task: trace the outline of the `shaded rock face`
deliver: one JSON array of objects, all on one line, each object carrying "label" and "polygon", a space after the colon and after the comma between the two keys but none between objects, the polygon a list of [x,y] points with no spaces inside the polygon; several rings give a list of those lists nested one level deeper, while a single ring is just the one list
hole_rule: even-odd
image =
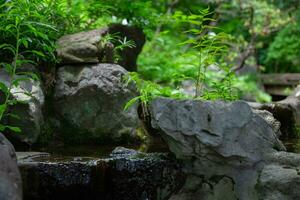
[{"label": "shaded rock face", "polygon": [[[23,132],[20,134],[10,134],[6,135],[11,139],[12,142],[23,142],[31,144],[36,142],[37,139],[41,132],[41,127],[43,126],[44,120],[42,112],[42,107],[43,109],[45,99],[44,94],[41,83],[38,81],[29,80],[27,81],[22,81],[18,87],[12,88],[12,95],[14,99],[23,102],[17,104],[10,107],[10,113],[14,114],[19,118],[11,117],[6,118],[6,122],[11,126],[15,126],[20,128]],[[10,80],[10,76],[6,72],[2,70],[0,73],[0,78],[5,84],[9,85]],[[31,96],[25,94],[30,92]],[[22,76],[17,76],[17,78],[22,78]]]},{"label": "shaded rock face", "polygon": [[[126,70],[131,71],[136,71],[137,69],[137,61],[138,55],[141,53],[144,43],[145,45],[146,39],[145,35],[142,30],[136,27],[130,27],[119,24],[111,24],[113,25],[109,26],[108,31],[111,34],[118,34],[121,38],[125,38],[134,42],[135,44],[135,48],[127,48],[120,52],[119,52],[121,59],[118,63],[119,65],[123,66]],[[115,47],[118,44],[114,44]]]},{"label": "shaded rock face", "polygon": [[180,189],[184,180],[184,175],[179,164],[167,155],[154,153],[150,154],[141,153],[133,150],[122,148],[116,148],[108,158],[54,158],[48,155],[35,155],[19,158],[19,164],[24,184],[24,199],[33,200],[51,200],[55,199],[74,200],[90,199],[117,200],[166,200]]},{"label": "shaded rock face", "polygon": [[272,113],[277,120],[280,121],[281,125],[281,130],[282,134],[281,138],[284,139],[294,138],[298,137],[297,128],[300,124],[300,86],[298,86],[291,95],[286,98],[286,99],[276,102],[261,104],[263,103],[249,103],[250,106],[254,109],[262,110],[266,110]]},{"label": "shaded rock face", "polygon": [[103,38],[108,34],[117,34],[122,40],[126,37],[127,40],[131,40],[135,42],[136,47],[132,48],[125,49],[118,53],[121,58],[118,63],[125,68],[130,71],[136,71],[136,61],[139,53],[140,53],[145,42],[145,36],[143,32],[139,29],[135,27],[130,27],[119,24],[113,24],[111,26],[99,29],[67,35],[60,38],[57,43],[58,44],[57,55],[60,60],[60,64],[64,65],[69,64],[104,63],[103,62],[109,63],[113,63],[114,51],[113,52],[114,47],[119,44],[113,44],[113,41],[104,44]]},{"label": "shaded rock face", "polygon": [[270,124],[273,129],[274,132],[278,138],[281,136],[281,132],[280,129],[281,125],[279,121],[274,118],[273,114],[268,111],[264,110],[255,110],[254,108],[253,112],[259,115],[269,124]]},{"label": "shaded rock face", "polygon": [[[263,189],[266,185],[261,177],[261,171],[267,170],[271,163],[270,158],[277,153],[277,150],[284,150],[284,147],[275,134],[273,125],[267,123],[265,119],[259,115],[254,113],[247,103],[240,101],[231,103],[217,102],[184,100],[180,101],[163,98],[160,98],[153,101],[150,106],[150,110],[152,118],[152,127],[158,129],[171,150],[177,158],[185,163],[184,169],[188,175],[187,181],[179,194],[172,197],[171,200],[184,199],[230,199],[257,200],[262,194],[258,192],[256,186],[261,180]],[[292,179],[288,180],[297,185]]]},{"label": "shaded rock face", "polygon": [[280,138],[283,139],[292,138],[296,136],[296,125],[295,114],[293,109],[289,104],[277,102],[271,103],[264,103],[266,104],[259,103],[255,103],[249,102],[248,104],[250,105],[252,109],[266,111],[271,112],[275,119],[279,121],[281,125],[280,128],[282,134]]},{"label": "shaded rock face", "polygon": [[58,69],[58,79],[56,84],[54,97],[55,101],[54,106],[62,122],[62,126],[61,133],[68,139],[80,140],[83,139],[97,141],[101,143],[106,140],[117,141],[125,137],[134,138],[136,129],[139,122],[137,112],[135,106],[124,112],[124,105],[137,94],[134,85],[125,85],[122,78],[127,72],[120,66],[112,64],[97,64],[95,65],[87,65],[79,67],[69,66],[65,66]]},{"label": "shaded rock face", "polygon": [[293,116],[295,121],[298,126],[300,125],[300,86],[298,86],[291,95],[287,97],[287,98],[279,102],[279,103],[290,106],[293,112]]},{"label": "shaded rock face", "polygon": [[17,164],[17,162],[14,148],[13,147],[9,141],[0,133],[0,199],[3,200],[21,200],[22,198],[22,191],[21,178]]}]

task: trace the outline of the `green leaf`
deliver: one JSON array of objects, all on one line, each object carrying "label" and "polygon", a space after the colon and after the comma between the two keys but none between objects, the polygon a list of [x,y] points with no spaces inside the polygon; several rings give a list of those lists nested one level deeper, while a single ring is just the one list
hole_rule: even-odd
[{"label": "green leaf", "polygon": [[19,133],[21,132],[21,129],[18,127],[13,126],[9,126],[1,124],[0,125],[0,131],[5,131],[3,130],[8,129],[14,132]]},{"label": "green leaf", "polygon": [[13,48],[14,50],[14,46],[10,44],[1,44],[0,47],[0,49],[4,49],[8,47]]},{"label": "green leaf", "polygon": [[40,52],[42,51],[31,50],[30,52],[39,56],[44,57],[45,57],[44,53]]},{"label": "green leaf", "polygon": [[8,46],[2,47],[2,49],[7,50],[9,50],[14,56],[16,53],[16,49],[12,46],[6,45]]},{"label": "green leaf", "polygon": [[49,29],[53,30],[57,32],[58,31],[54,26],[44,23],[32,21],[28,21],[27,24],[31,24],[36,25],[43,27],[45,27]]},{"label": "green leaf", "polygon": [[0,130],[1,132],[5,130],[6,127],[4,125],[0,124]]},{"label": "green leaf", "polygon": [[28,48],[28,41],[24,38],[23,37],[20,41],[20,43],[24,45],[25,48]]},{"label": "green leaf", "polygon": [[15,25],[11,24],[7,24],[9,25],[5,26],[4,30],[7,31],[8,31],[12,28],[16,29]]},{"label": "green leaf", "polygon": [[18,115],[10,113],[8,113],[3,116],[5,116],[10,117],[16,119],[21,119]]},{"label": "green leaf", "polygon": [[9,89],[8,88],[3,82],[0,82],[0,90],[6,94],[7,94]]},{"label": "green leaf", "polygon": [[21,78],[17,78],[12,81],[12,85],[17,87],[18,85],[19,87],[19,83],[25,81],[23,82],[28,81],[30,81],[30,78],[26,77],[19,77]]},{"label": "green leaf", "polygon": [[131,99],[131,100],[127,102],[124,108],[125,112],[127,110],[132,106],[139,100],[140,100],[141,96],[138,96]]},{"label": "green leaf", "polygon": [[0,120],[1,120],[3,115],[6,110],[7,106],[6,104],[1,104],[0,107]]},{"label": "green leaf", "polygon": [[11,126],[6,126],[7,129],[9,129],[14,132],[19,133],[21,132],[21,129],[19,127]]},{"label": "green leaf", "polygon": [[37,74],[36,74],[32,72],[20,72],[15,74],[20,75],[25,75],[29,77],[31,79],[35,81],[41,80],[40,79]]},{"label": "green leaf", "polygon": [[6,104],[1,104],[0,107],[0,114],[2,112],[3,113],[6,109]]}]

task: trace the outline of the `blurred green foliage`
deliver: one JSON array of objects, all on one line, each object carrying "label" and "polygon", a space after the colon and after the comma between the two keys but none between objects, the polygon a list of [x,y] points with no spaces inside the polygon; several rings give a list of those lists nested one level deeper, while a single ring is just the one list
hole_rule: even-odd
[{"label": "blurred green foliage", "polygon": [[300,34],[300,12],[297,12],[295,19],[286,26],[282,28],[275,37],[273,42],[270,45],[267,52],[266,63],[270,66],[272,66],[273,70],[268,68],[269,71],[284,72],[300,72],[300,42],[299,38]]},{"label": "blurred green foliage", "polygon": [[[20,54],[38,64],[45,63],[56,63],[55,52],[55,41],[61,36],[65,34],[102,27],[110,23],[120,23],[137,26],[143,29],[147,36],[147,42],[138,61],[138,72],[140,77],[144,79],[177,91],[181,87],[183,82],[190,80],[197,80],[200,65],[205,71],[204,85],[214,91],[227,90],[231,88],[236,91],[239,97],[249,96],[258,101],[269,101],[270,97],[262,92],[256,84],[257,80],[251,76],[234,76],[235,69],[240,67],[256,69],[258,73],[291,72],[300,72],[300,44],[298,37],[300,31],[299,8],[300,2],[296,0],[207,0],[200,1],[188,0],[141,0],[137,1],[127,0],[9,0],[0,0],[0,12],[3,13],[0,23],[0,44],[14,44],[16,36],[5,30],[5,27],[14,23],[13,19],[18,16],[29,21],[37,21],[50,27],[40,26],[35,34],[28,32],[26,42],[20,46],[20,53],[30,49],[40,53]],[[201,36],[205,41],[209,41],[211,35],[218,35],[223,31],[230,36],[226,42],[228,51],[211,57],[205,61],[199,62],[199,51],[205,57],[205,48],[195,48],[194,42],[200,39],[193,31],[203,29],[196,21],[201,19],[195,19],[195,23],[183,23],[178,20],[179,16],[188,16],[197,15],[208,8],[208,12],[206,18],[215,20],[207,20],[201,25],[206,27]],[[8,50],[0,50],[1,62],[11,63],[14,56]],[[212,93],[204,98],[213,99],[219,99]],[[31,27],[21,26],[22,33]],[[10,10],[15,10],[14,15]]]},{"label": "blurred green foliage", "polygon": [[[46,62],[51,62],[55,61],[55,57],[54,53],[55,49],[55,40],[60,34],[57,26],[59,23],[58,16],[51,11],[49,5],[42,3],[38,0],[27,1],[21,0],[15,0],[13,1],[7,1],[0,6],[0,44],[7,44],[15,46],[16,38],[16,33],[17,31],[15,26],[19,23],[19,30],[22,35],[22,44],[20,44],[19,54],[26,59],[29,59],[36,62],[43,60]],[[14,55],[14,53],[8,49],[1,49],[0,54],[1,62],[11,62]]]}]

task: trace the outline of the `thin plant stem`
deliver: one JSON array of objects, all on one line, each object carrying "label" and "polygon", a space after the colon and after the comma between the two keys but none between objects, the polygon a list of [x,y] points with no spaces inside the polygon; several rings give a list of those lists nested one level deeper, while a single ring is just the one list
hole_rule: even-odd
[{"label": "thin plant stem", "polygon": [[[16,24],[16,32],[17,30],[16,39],[16,49],[13,64],[13,70],[10,78],[10,82],[7,93],[6,92],[6,97],[4,103],[6,109],[11,95],[11,91],[13,86],[13,82],[16,72],[17,64],[19,53],[19,47],[20,29],[20,24]],[[3,114],[5,111],[0,115],[0,121],[2,121]]]},{"label": "thin plant stem", "polygon": [[201,76],[202,64],[202,55],[201,55],[202,53],[200,49],[199,54],[199,63],[197,75],[196,86],[196,92],[195,97],[196,99],[199,95],[200,83]]}]

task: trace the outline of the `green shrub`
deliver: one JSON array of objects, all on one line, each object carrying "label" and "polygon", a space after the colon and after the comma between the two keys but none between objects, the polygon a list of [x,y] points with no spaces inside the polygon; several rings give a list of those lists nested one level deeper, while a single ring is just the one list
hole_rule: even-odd
[{"label": "green shrub", "polygon": [[[46,23],[46,17],[40,14],[39,11],[44,8],[44,5],[38,1],[33,1],[15,0],[13,1],[8,1],[2,4],[0,8],[3,11],[0,15],[0,35],[2,36],[0,40],[0,55],[2,59],[0,61],[1,70],[4,69],[10,77],[9,83],[0,82],[1,98],[3,98],[0,105],[0,132],[7,128],[13,131],[18,132],[22,131],[19,128],[10,126],[6,124],[4,125],[2,121],[6,116],[17,117],[8,112],[8,107],[20,102],[13,98],[13,88],[19,87],[20,83],[31,79],[35,80],[39,78],[34,74],[30,72],[18,71],[17,69],[22,66],[29,65],[34,65],[41,60],[46,59],[55,60],[54,51],[54,43],[48,35],[55,34],[56,30],[51,24]],[[27,95],[31,95],[26,93],[25,93]]]},{"label": "green shrub", "polygon": [[300,22],[297,23],[289,24],[280,31],[271,44],[268,49],[267,57],[266,62],[270,67],[267,68],[267,71],[272,72],[300,72],[300,42],[299,38],[300,32]]}]

